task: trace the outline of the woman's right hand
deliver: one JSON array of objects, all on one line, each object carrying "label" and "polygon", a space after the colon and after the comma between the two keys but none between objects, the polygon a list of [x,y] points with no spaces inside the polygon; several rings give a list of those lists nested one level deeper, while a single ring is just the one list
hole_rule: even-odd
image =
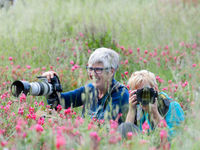
[{"label": "woman's right hand", "polygon": [[53,79],[54,75],[55,75],[59,76],[58,75],[56,72],[52,71],[49,71],[45,72],[41,75],[47,78],[49,83],[51,80],[52,77]]},{"label": "woman's right hand", "polygon": [[126,118],[126,122],[129,122],[134,123],[135,119],[136,110],[137,98],[136,93],[135,95],[136,90],[132,90],[134,91],[130,91],[129,94],[129,110]]},{"label": "woman's right hand", "polygon": [[137,95],[134,93],[138,90],[133,90],[128,94],[130,95],[129,98],[129,109],[135,110],[136,109],[137,99]]}]

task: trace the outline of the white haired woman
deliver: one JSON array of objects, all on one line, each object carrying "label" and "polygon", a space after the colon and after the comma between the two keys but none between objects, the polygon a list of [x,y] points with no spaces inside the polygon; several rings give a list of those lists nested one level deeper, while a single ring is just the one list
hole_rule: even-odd
[{"label": "white haired woman", "polygon": [[[83,115],[87,110],[88,115],[99,120],[105,119],[106,116],[109,119],[114,119],[112,120],[118,119],[119,124],[123,121],[122,117],[118,118],[122,113],[125,117],[128,110],[128,104],[129,96],[128,89],[123,85],[116,81],[114,78],[115,73],[118,68],[119,64],[119,57],[118,53],[113,50],[106,48],[97,48],[91,55],[88,61],[87,71],[90,78],[92,82],[86,85],[72,91],[61,93],[61,98],[64,99],[64,108],[83,106]],[[53,71],[43,73],[43,76],[46,76],[50,80],[57,73]]]}]

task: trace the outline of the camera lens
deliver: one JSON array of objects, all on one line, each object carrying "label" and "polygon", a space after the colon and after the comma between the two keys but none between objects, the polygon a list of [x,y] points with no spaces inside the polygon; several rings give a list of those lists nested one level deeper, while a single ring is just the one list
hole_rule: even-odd
[{"label": "camera lens", "polygon": [[29,84],[31,85],[31,86],[30,93],[30,94],[34,96],[49,95],[53,92],[53,88],[52,85],[46,82],[33,82]]},{"label": "camera lens", "polygon": [[45,81],[37,82],[32,82],[30,83],[26,81],[22,81],[16,80],[18,81],[13,82],[11,86],[11,91],[13,96],[17,97],[22,93],[24,93],[26,96],[29,92],[31,94],[29,95],[38,96],[47,95],[47,96],[53,93],[53,88],[52,84],[49,83]]},{"label": "camera lens", "polygon": [[18,81],[14,81],[11,86],[11,91],[13,95],[13,96],[17,97],[23,92],[26,96],[28,92],[29,92],[30,88],[31,87],[29,82],[25,81],[21,81],[17,80]]}]

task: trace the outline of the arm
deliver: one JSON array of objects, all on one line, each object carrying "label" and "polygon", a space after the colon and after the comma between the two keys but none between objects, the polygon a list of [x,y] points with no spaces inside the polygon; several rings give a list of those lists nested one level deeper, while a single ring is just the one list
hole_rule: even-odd
[{"label": "arm", "polygon": [[68,108],[72,106],[73,107],[78,107],[82,105],[83,105],[84,101],[83,94],[86,94],[86,91],[91,92],[93,92],[91,91],[95,89],[94,88],[92,84],[88,84],[87,86],[83,86],[79,88],[72,91],[67,92],[63,93],[61,93],[61,98],[65,99],[64,100],[65,109],[66,108]]},{"label": "arm", "polygon": [[174,101],[170,103],[169,109],[166,115],[165,119],[167,124],[169,128],[169,136],[174,136],[176,132],[175,129],[176,126],[180,126],[181,124],[184,120],[184,113],[179,103],[175,101]]},{"label": "arm", "polygon": [[137,91],[135,90],[133,91],[131,91],[129,99],[129,110],[126,118],[126,122],[129,122],[134,123],[135,119],[136,111],[136,105],[137,103],[136,94],[133,94]]},{"label": "arm", "polygon": [[61,93],[61,98],[65,99],[64,100],[65,109],[66,108],[72,107],[70,106],[72,105],[73,107],[77,107],[82,105],[83,104],[81,96],[81,92],[82,94],[85,90],[84,87],[81,87],[72,91]]}]

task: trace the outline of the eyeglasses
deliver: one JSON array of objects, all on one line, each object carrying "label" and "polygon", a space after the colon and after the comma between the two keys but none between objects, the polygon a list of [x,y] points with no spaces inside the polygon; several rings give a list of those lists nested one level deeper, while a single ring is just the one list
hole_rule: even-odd
[{"label": "eyeglasses", "polygon": [[86,68],[89,74],[90,73],[93,71],[97,74],[101,74],[104,70],[108,70],[112,68],[101,68],[99,67],[95,68],[86,66]]}]

